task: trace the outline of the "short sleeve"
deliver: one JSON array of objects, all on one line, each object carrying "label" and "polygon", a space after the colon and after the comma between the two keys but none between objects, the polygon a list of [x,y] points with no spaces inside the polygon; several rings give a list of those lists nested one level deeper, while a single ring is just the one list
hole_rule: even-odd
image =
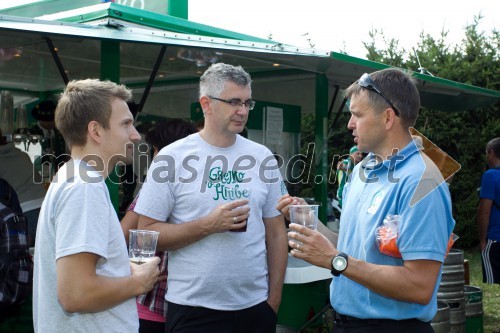
[{"label": "short sleeve", "polygon": [[480,198],[483,199],[487,199],[494,200],[495,198],[495,181],[493,173],[489,172],[485,172],[482,177],[480,193]]}]

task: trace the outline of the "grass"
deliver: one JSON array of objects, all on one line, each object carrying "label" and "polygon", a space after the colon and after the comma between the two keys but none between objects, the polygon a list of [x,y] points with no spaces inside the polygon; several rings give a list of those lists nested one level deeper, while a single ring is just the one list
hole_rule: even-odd
[{"label": "grass", "polygon": [[464,252],[464,256],[469,262],[470,280],[469,285],[476,286],[481,288],[483,292],[483,307],[484,333],[491,333],[500,329],[500,285],[496,284],[486,284],[482,282],[482,275],[481,258],[478,250],[468,250]]}]

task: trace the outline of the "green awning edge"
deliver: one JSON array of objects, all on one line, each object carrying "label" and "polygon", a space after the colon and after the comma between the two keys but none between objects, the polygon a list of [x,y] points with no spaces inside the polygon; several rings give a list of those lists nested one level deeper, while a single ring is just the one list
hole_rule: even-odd
[{"label": "green awning edge", "polygon": [[[139,9],[110,2],[91,7],[100,9],[90,12],[85,9],[89,7],[80,8],[80,14],[77,9],[70,11],[71,16],[62,17],[57,19],[57,21],[79,23],[86,23],[101,19],[117,19],[140,25],[146,27],[159,29],[188,34],[200,35],[209,37],[226,38],[251,42],[277,44],[281,43],[272,40],[260,38],[207,25],[172,16]],[[53,15],[60,15],[64,13],[50,14]]]},{"label": "green awning edge", "polygon": [[[451,80],[412,71],[412,76],[420,80],[457,89],[461,92],[472,92],[491,97],[500,98],[500,92],[488,89],[454,81]],[[358,58],[344,54],[331,51],[330,58],[360,66],[372,68],[375,71],[387,68],[395,68],[402,69],[400,68],[364,59]]]}]

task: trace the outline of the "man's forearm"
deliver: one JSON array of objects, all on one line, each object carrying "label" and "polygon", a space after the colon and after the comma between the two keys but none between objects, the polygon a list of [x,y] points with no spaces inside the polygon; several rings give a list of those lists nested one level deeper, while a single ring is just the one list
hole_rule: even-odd
[{"label": "man's forearm", "polygon": [[320,221],[318,223],[317,230],[322,234],[337,248],[338,234],[329,229]]},{"label": "man's forearm", "polygon": [[492,200],[484,199],[480,199],[480,200],[477,211],[477,221],[480,241],[486,241],[487,239],[487,233],[489,222],[490,214],[492,206]]},{"label": "man's forearm", "polygon": [[282,290],[286,271],[287,261],[287,247],[282,247],[278,248],[277,246],[273,247],[268,246],[268,253],[267,257],[268,259],[269,281],[269,292],[268,301],[275,309],[277,312],[280,302],[281,304]]},{"label": "man's forearm", "polygon": [[138,227],[141,229],[151,230],[160,232],[158,240],[157,249],[160,251],[170,251],[185,247],[202,239],[210,234],[210,231],[204,227],[203,218],[193,221],[177,224],[162,222],[140,215]]},{"label": "man's forearm", "polygon": [[277,313],[281,298],[288,257],[287,235],[283,219],[280,215],[279,221],[266,222],[266,236],[267,256],[269,279],[269,292],[268,301]]}]

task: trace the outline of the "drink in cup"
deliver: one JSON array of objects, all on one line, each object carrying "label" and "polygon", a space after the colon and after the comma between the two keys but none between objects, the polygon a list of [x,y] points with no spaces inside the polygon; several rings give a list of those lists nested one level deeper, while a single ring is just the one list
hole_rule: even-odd
[{"label": "drink in cup", "polygon": [[[245,189],[242,191],[242,195],[241,199],[243,199],[250,200],[251,190],[249,189]],[[245,226],[238,229],[228,230],[231,232],[247,232],[248,220],[247,218],[247,223]],[[234,223],[239,223],[242,221],[238,221]]]},{"label": "drink in cup", "polygon": [[149,260],[155,256],[156,249],[159,232],[155,231],[130,229],[129,232],[129,259],[132,263],[141,264]]},{"label": "drink in cup", "polygon": [[[319,205],[290,205],[290,222],[302,225],[312,230],[316,230],[318,221],[318,213]],[[295,239],[294,242],[298,242]]]}]

